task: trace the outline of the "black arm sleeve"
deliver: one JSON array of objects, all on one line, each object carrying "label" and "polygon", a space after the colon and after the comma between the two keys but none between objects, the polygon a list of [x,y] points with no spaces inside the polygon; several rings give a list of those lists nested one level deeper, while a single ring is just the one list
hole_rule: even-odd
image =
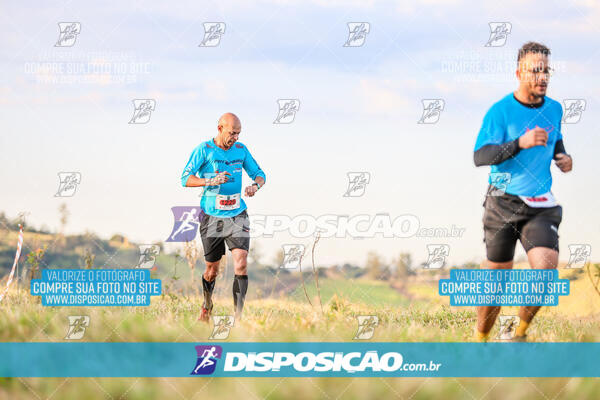
[{"label": "black arm sleeve", "polygon": [[520,149],[518,143],[518,138],[514,140],[500,145],[486,145],[474,152],[474,162],[476,166],[492,165],[499,164],[514,156],[519,153]]},{"label": "black arm sleeve", "polygon": [[556,159],[556,155],[562,153],[567,154],[564,145],[563,140],[561,139],[556,142],[554,150],[554,157],[552,158]]}]

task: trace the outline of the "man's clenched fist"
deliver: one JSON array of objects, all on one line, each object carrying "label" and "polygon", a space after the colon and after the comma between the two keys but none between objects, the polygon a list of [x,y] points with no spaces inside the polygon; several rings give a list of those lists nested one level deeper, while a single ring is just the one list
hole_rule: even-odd
[{"label": "man's clenched fist", "polygon": [[548,134],[546,130],[537,126],[533,129],[529,130],[519,138],[518,142],[520,149],[527,149],[536,146],[546,146],[548,138]]},{"label": "man's clenched fist", "polygon": [[569,155],[562,153],[556,155],[556,160],[555,162],[556,164],[562,172],[568,172],[572,170],[572,159]]}]

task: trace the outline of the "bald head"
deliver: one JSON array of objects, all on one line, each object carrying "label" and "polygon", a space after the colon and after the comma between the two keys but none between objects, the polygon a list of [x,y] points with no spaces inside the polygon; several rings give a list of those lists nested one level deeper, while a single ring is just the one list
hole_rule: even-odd
[{"label": "bald head", "polygon": [[216,140],[217,145],[225,149],[229,149],[238,139],[241,131],[241,123],[239,119],[235,114],[231,113],[225,113],[219,118],[218,127],[218,134]]},{"label": "bald head", "polygon": [[241,126],[241,123],[239,119],[235,114],[231,113],[224,113],[219,119],[218,125],[220,126],[227,125],[232,125],[237,124]]}]

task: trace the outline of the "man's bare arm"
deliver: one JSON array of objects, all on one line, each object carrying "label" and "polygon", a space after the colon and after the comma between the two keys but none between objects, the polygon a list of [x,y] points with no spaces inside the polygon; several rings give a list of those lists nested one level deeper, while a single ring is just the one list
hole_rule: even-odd
[{"label": "man's bare arm", "polygon": [[227,182],[229,178],[227,177],[231,174],[228,172],[219,172],[215,177],[211,178],[199,178],[194,175],[189,176],[186,182],[186,187],[193,187],[212,186],[219,185]]}]

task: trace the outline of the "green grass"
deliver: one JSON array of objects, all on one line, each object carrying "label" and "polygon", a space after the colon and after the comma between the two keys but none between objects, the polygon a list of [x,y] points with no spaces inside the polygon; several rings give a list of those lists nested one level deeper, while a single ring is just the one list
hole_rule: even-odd
[{"label": "green grass", "polygon": [[[287,378],[236,379],[218,378],[19,378],[9,379],[0,379],[0,399],[130,399],[218,399],[241,398],[260,399],[315,398],[374,399],[383,398],[438,399],[507,399],[580,399],[597,398],[598,379],[524,379],[385,378],[313,378],[309,379]],[[452,308],[415,296],[411,301],[381,282],[322,279],[320,283],[324,309],[323,314],[313,296],[314,307],[308,306],[301,288],[289,297],[274,299],[254,299],[247,303],[244,320],[235,324],[228,341],[352,341],[357,329],[356,315],[378,314],[380,322],[372,341],[424,342],[445,342],[470,341],[476,317],[473,308]],[[83,341],[123,342],[144,341],[189,342],[205,342],[211,332],[211,327],[197,321],[201,303],[200,297],[164,296],[153,298],[150,307],[43,307],[23,289],[19,294],[12,290],[0,305],[0,340],[5,341],[63,342],[68,328],[67,315],[90,315],[91,320]],[[571,317],[555,312],[547,312],[537,317],[529,332],[531,339],[542,341],[600,341],[599,316],[580,318]],[[233,310],[231,297],[216,298],[215,314],[231,314]],[[308,282],[311,298],[315,293],[314,284]],[[425,288],[415,292],[426,293]]]},{"label": "green grass", "polygon": [[[320,292],[323,303],[328,303],[333,297],[341,298],[350,303],[360,303],[371,306],[404,306],[408,305],[409,301],[397,291],[389,287],[388,282],[360,279],[335,279],[323,278],[319,280]],[[313,304],[318,303],[317,291],[314,279],[311,277],[305,281],[307,292]],[[298,301],[307,301],[302,286],[298,286],[291,294],[291,298]]]}]

